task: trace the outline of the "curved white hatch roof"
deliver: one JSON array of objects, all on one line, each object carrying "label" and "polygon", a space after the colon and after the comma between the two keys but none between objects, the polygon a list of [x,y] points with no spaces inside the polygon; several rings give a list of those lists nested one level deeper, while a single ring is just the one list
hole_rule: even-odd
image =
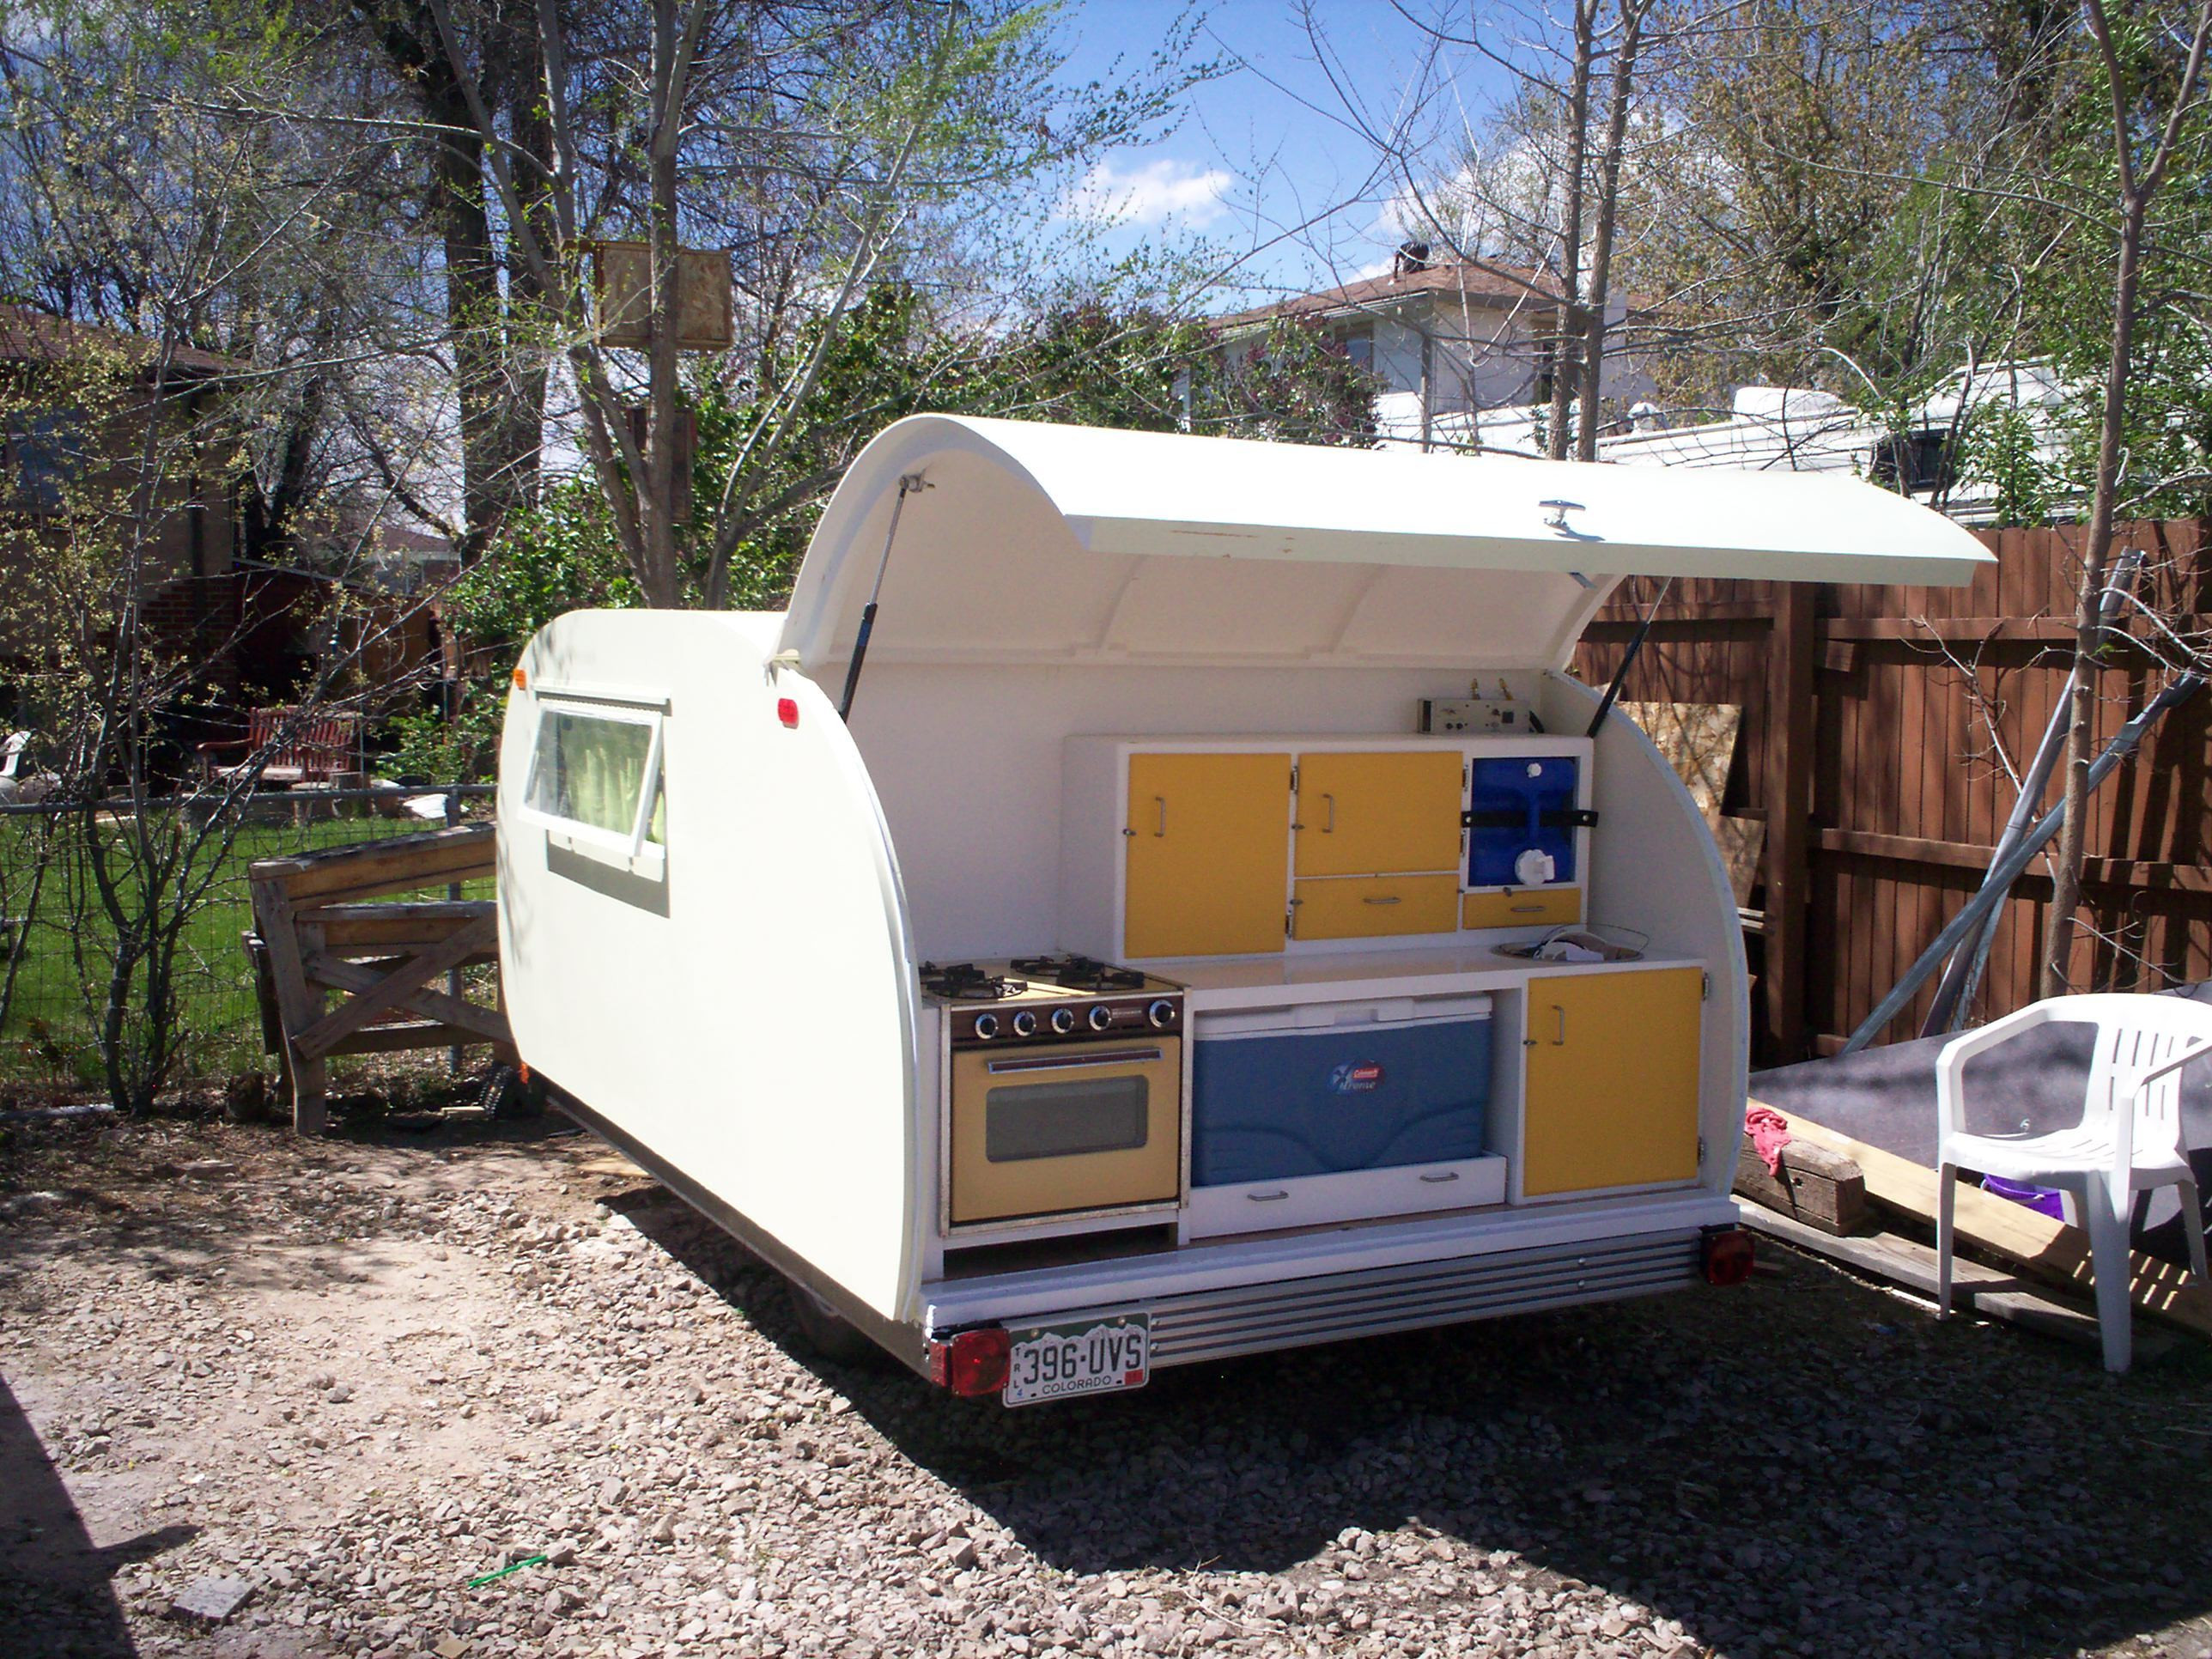
[{"label": "curved white hatch roof", "polygon": [[1958,525],[1904,497],[1842,477],[1626,467],[1533,459],[1334,448],[945,416],[916,416],[890,426],[858,456],[825,511],[798,577],[781,641],[811,671],[848,659],[861,611],[874,586],[902,477],[920,477],[925,488],[908,496],[884,576],[871,659],[908,661],[1557,666],[1613,580],[1632,574],[1960,586],[1992,557]]}]

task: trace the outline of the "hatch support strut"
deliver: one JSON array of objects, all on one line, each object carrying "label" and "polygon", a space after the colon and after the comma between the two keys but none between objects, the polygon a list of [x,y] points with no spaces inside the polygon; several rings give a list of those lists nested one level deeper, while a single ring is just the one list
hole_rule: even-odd
[{"label": "hatch support strut", "polygon": [[1639,623],[1629,642],[1622,660],[1607,689],[1586,733],[1587,738],[1595,738],[1618,697],[1629,672],[1642,647],[1674,580],[1670,575],[1664,580],[1650,606]]},{"label": "hatch support strut", "polygon": [[838,710],[841,721],[848,720],[876,619],[881,590],[906,497],[928,486],[919,473],[902,477],[871,594],[864,607],[856,635],[853,658],[848,669]]}]

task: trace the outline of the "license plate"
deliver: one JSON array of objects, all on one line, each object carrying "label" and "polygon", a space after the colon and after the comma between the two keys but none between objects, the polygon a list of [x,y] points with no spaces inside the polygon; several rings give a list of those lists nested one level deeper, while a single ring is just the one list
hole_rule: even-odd
[{"label": "license plate", "polygon": [[1021,1328],[1012,1330],[1009,1375],[1001,1399],[1007,1407],[1141,1387],[1148,1381],[1150,1364],[1149,1315],[1134,1315],[1102,1322]]}]

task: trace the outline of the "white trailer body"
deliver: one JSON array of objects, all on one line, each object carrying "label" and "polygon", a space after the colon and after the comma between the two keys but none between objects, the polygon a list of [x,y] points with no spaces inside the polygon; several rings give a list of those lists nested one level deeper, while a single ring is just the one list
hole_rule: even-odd
[{"label": "white trailer body", "polygon": [[[1581,746],[1599,695],[1563,672],[1583,628],[1624,575],[1960,584],[1989,557],[1963,530],[1905,499],[1839,478],[1656,471],[1309,447],[921,416],[888,428],[855,462],[821,520],[785,614],[580,612],[542,629],[518,665],[500,762],[501,953],[519,1052],[594,1127],[872,1340],[939,1381],[998,1387],[1012,1330],[1144,1328],[1149,1368],[1663,1289],[1695,1281],[1714,1230],[1727,1229],[1748,1054],[1745,967],[1735,898],[1698,807],[1644,734],[1616,712]],[[1112,957],[1183,987],[1182,1175],[1172,1198],[961,1224],[947,1197],[954,1016],[921,988],[922,963],[1058,950]],[[1271,1034],[1480,1009],[1488,1032],[1481,1146],[1291,1187],[1267,1179],[1211,1185],[1192,1183],[1192,1053]],[[1572,878],[1525,864],[1501,884],[1462,858],[1452,871],[1306,873],[1322,778],[1449,752],[1465,781],[1495,757],[1558,753],[1582,769],[1556,846]],[[1285,936],[1255,949],[1152,949],[1231,902],[1213,880],[1161,903],[1136,891],[1166,805],[1131,769],[1255,754],[1286,757]],[[1498,954],[1565,917],[1644,936],[1636,961],[1537,963]],[[1610,1083],[1674,1063],[1686,1069],[1689,1122],[1667,1128]],[[1498,704],[1541,730],[1418,732],[1425,699]],[[870,605],[874,621],[848,720],[838,709]],[[1593,1048],[1586,1011],[1616,1026]]]}]

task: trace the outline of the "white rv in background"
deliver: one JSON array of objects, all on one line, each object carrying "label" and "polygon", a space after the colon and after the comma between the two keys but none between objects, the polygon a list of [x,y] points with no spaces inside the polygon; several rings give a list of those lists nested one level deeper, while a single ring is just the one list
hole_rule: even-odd
[{"label": "white rv in background", "polygon": [[1140,1385],[1160,1367],[1741,1278],[1750,1257],[1729,1197],[1746,1086],[1747,988],[1736,903],[1692,799],[1640,732],[1564,672],[1580,631],[1626,574],[1960,584],[1989,557],[1966,532],[1910,501],[1846,478],[1660,471],[917,416],[890,426],[856,460],[822,518],[786,614],[582,612],[542,629],[517,666],[501,752],[499,811],[501,968],[519,1052],[587,1124],[788,1276],[807,1331],[831,1346],[868,1340],[949,1389],[1018,1404]]}]

